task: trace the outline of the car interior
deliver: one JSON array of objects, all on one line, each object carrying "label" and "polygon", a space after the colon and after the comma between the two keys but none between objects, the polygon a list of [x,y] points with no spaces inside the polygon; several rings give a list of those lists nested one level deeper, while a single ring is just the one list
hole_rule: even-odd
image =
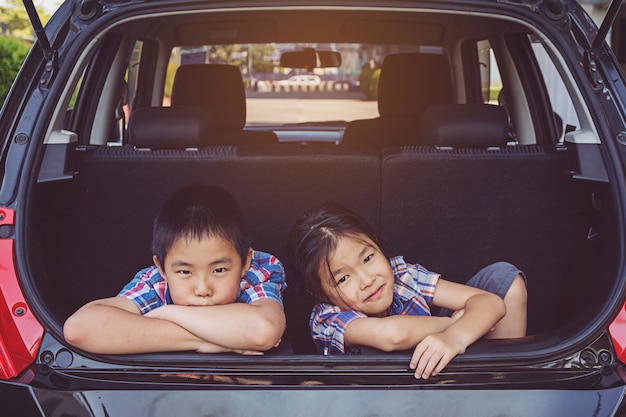
[{"label": "car interior", "polygon": [[[91,299],[114,296],[137,271],[151,264],[150,244],[152,219],[161,202],[181,186],[198,183],[222,186],[234,195],[246,216],[255,249],[272,253],[285,263],[288,287],[284,295],[287,329],[277,354],[316,355],[307,327],[313,300],[294,289],[286,245],[289,229],[303,211],[325,201],[336,201],[362,214],[398,254],[455,282],[463,282],[485,265],[498,261],[510,261],[526,273],[528,288],[528,337],[498,347],[508,352],[520,352],[542,343],[549,346],[587,326],[616,283],[597,279],[589,286],[589,276],[615,277],[618,246],[613,203],[608,178],[602,168],[599,135],[576,86],[578,74],[567,68],[557,50],[530,25],[508,16],[484,13],[458,14],[452,11],[331,8],[316,8],[228,10],[170,14],[163,12],[117,21],[113,10],[107,28],[89,28],[95,40],[86,48],[46,135],[27,238],[38,274],[46,280],[37,286],[58,332],[69,314]],[[335,44],[359,46],[355,55],[378,71],[377,98],[366,98],[361,91],[332,93],[344,100],[351,93],[355,103],[369,112],[324,115],[326,120],[290,118],[304,101],[327,108],[320,91],[289,93],[254,91],[248,63],[217,57],[223,50],[236,57],[247,44],[266,52],[273,43],[325,50]],[[288,112],[270,112],[282,122],[247,119],[258,109],[272,109],[270,99],[294,100]],[[208,51],[203,61],[172,66],[174,48]],[[302,67],[286,74],[267,71],[270,77],[314,73]],[[339,76],[330,69],[315,68],[323,81]],[[338,68],[350,64],[350,54],[343,53]],[[127,114],[118,110],[126,102]]]}]

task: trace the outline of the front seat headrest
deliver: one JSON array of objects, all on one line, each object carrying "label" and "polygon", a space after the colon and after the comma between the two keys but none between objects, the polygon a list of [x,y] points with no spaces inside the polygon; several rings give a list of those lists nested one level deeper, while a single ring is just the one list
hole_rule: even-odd
[{"label": "front seat headrest", "polygon": [[246,106],[245,89],[241,73],[236,66],[221,64],[189,64],[180,66],[177,70],[172,89],[172,107],[187,105],[206,107],[214,115],[217,131],[223,131],[242,130],[246,120]]}]

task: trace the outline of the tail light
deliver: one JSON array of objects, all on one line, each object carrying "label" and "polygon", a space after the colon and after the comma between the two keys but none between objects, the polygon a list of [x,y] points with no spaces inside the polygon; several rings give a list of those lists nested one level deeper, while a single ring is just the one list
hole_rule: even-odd
[{"label": "tail light", "polygon": [[615,318],[609,326],[609,332],[617,357],[621,362],[626,364],[626,301]]},{"label": "tail light", "polygon": [[[14,261],[14,239],[0,237],[0,379],[10,379],[16,376],[34,362],[43,334],[43,327],[35,318],[26,302],[17,278]],[[14,210],[0,207],[0,226],[14,225]]]}]

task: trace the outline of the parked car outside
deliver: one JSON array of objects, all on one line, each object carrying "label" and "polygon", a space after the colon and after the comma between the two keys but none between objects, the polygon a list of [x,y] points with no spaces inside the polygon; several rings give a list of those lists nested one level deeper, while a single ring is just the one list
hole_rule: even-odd
[{"label": "parked car outside", "polygon": [[274,81],[274,85],[280,88],[287,89],[299,90],[304,89],[313,89],[321,85],[322,81],[320,77],[316,75],[295,75],[283,80]]},{"label": "parked car outside", "polygon": [[[0,212],[0,410],[10,416],[245,415],[303,416],[526,415],[549,416],[625,416],[626,372],[626,87],[623,71],[605,40],[621,2],[613,0],[599,29],[575,0],[500,1],[484,0],[397,1],[331,0],[326,1],[66,0],[42,29],[30,0],[25,2],[38,37],[0,111],[1,167]],[[190,184],[218,185],[230,191],[244,211],[255,248],[274,254],[285,263],[288,288],[283,294],[287,325],[280,345],[260,355],[208,354],[193,352],[105,355],[78,349],[64,338],[63,323],[86,302],[116,295],[137,271],[151,264],[151,226],[156,210],[171,193]],[[325,355],[314,347],[308,325],[313,299],[299,289],[287,243],[290,228],[303,211],[325,201],[335,201],[360,213],[395,252],[455,282],[464,282],[484,265],[508,260],[526,273],[528,298],[527,337],[476,341],[434,377],[416,380],[408,364],[413,350],[386,352],[356,345],[345,355]],[[280,72],[280,54],[284,51],[332,51],[342,56],[334,70],[338,79],[356,79],[375,87],[377,100],[366,100],[359,91],[321,91],[317,94],[271,94],[270,89],[244,90],[251,78],[273,81]],[[297,76],[284,85],[321,85],[320,76]]]}]

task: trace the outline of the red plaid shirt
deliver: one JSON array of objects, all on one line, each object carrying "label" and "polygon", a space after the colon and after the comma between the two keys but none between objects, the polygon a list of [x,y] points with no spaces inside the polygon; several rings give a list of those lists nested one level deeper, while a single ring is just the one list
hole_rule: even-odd
[{"label": "red plaid shirt", "polygon": [[[237,301],[249,304],[259,299],[266,298],[272,299],[282,304],[282,291],[286,288],[284,267],[277,258],[270,254],[254,250],[250,267],[242,279],[240,285],[240,290]],[[164,305],[173,303],[170,297],[166,281],[161,276],[156,265],[139,271],[135,276],[120,292],[118,296],[126,297],[132,300],[140,309],[142,314]]]}]

